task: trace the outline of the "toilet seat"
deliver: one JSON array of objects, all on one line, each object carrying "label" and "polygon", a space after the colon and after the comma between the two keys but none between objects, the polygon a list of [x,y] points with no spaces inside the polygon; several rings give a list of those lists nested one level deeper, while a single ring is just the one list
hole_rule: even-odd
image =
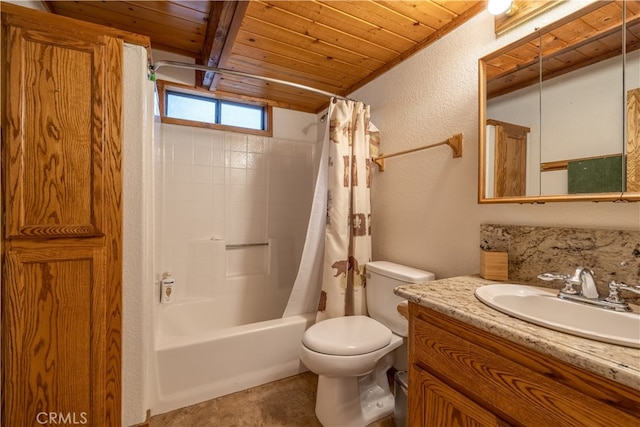
[{"label": "toilet seat", "polygon": [[312,326],[304,333],[303,344],[309,349],[319,353],[341,356],[352,356],[366,354],[380,349],[386,346],[391,342],[392,334],[391,330],[379,322],[367,316],[348,316],[329,319],[319,322]]}]

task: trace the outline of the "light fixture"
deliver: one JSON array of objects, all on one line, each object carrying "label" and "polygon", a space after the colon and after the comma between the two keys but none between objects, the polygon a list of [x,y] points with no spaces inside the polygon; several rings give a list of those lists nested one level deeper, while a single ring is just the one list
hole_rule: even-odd
[{"label": "light fixture", "polygon": [[499,15],[505,13],[509,13],[514,7],[513,0],[488,0],[487,8],[489,13],[493,15]]}]

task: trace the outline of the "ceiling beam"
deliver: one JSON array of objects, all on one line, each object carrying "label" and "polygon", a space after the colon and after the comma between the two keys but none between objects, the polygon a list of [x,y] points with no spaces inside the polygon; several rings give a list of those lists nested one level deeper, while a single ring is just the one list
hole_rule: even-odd
[{"label": "ceiling beam", "polygon": [[[248,1],[217,1],[212,3],[202,55],[204,65],[217,68],[223,67],[225,58],[229,56],[232,47],[248,5]],[[219,80],[219,76],[213,72],[199,72],[202,86],[212,91],[215,89]]]}]

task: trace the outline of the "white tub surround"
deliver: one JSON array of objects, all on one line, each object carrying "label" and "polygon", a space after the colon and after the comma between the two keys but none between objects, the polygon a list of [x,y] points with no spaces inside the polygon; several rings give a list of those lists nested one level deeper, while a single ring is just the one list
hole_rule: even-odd
[{"label": "white tub surround", "polygon": [[[158,296],[153,307],[154,342],[151,357],[150,406],[152,414],[159,414],[307,371],[298,358],[297,350],[304,331],[314,317],[298,312],[296,316],[282,318],[298,269],[313,196],[315,133],[308,130],[317,122],[316,115],[278,111],[274,121],[283,124],[273,138],[207,129],[165,124],[158,125],[156,232],[156,267],[154,272],[158,283],[163,272],[170,271],[175,279],[172,304],[160,304]],[[306,131],[295,132],[304,123]]]}]

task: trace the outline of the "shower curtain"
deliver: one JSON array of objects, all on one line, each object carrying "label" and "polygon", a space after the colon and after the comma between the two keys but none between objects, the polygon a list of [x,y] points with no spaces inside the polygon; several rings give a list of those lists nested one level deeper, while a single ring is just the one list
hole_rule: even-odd
[{"label": "shower curtain", "polygon": [[369,113],[369,106],[358,101],[334,101],[331,106],[329,116],[330,126],[329,139],[328,192],[322,288],[316,321],[348,315],[367,314],[364,270],[365,264],[371,260],[370,209],[370,186]]},{"label": "shower curtain", "polygon": [[313,311],[317,307],[317,321],[348,315],[367,314],[365,291],[364,265],[371,260],[370,196],[371,178],[371,156],[377,155],[379,144],[379,132],[370,122],[370,107],[360,102],[333,99],[330,105],[321,154],[311,215],[301,262],[284,317]]},{"label": "shower curtain", "polygon": [[329,137],[329,121],[327,119],[319,157],[317,156],[317,171],[314,194],[308,227],[299,268],[283,317],[312,313],[316,311],[320,294],[320,288],[322,280],[322,267],[326,218],[327,194],[327,181]]}]

